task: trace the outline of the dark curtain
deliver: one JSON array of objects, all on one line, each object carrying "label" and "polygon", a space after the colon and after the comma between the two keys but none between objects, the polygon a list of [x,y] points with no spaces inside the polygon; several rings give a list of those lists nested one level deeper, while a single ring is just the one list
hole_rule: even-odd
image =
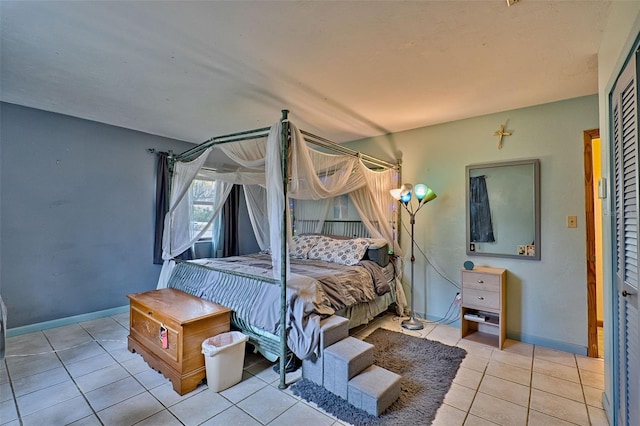
[{"label": "dark curtain", "polygon": [[168,156],[168,152],[157,152],[156,183],[156,200],[155,223],[154,251],[153,264],[163,264],[162,253],[162,242],[164,226],[164,218],[169,209],[169,201],[168,197],[169,187]]},{"label": "dark curtain", "polygon": [[[156,175],[156,198],[155,221],[154,249],[153,264],[163,264],[162,253],[162,243],[164,227],[164,221],[166,214],[169,210],[169,179],[168,156],[168,152],[157,152]],[[188,260],[193,259],[193,253],[192,249],[188,249],[180,255],[176,257],[177,259]]]},{"label": "dark curtain", "polygon": [[241,187],[238,185],[234,185],[223,207],[223,225],[224,229],[223,246],[223,257],[235,256],[239,255],[239,245],[238,222],[239,211],[240,191]]},{"label": "dark curtain", "polygon": [[491,218],[491,213],[486,184],[485,176],[470,177],[470,222],[471,234],[470,236],[471,242],[495,242]]}]

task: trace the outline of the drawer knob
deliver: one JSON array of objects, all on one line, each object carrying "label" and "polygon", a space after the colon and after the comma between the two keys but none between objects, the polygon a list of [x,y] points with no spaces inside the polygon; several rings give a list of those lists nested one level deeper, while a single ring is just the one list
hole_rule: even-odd
[{"label": "drawer knob", "polygon": [[152,316],[154,314],[152,313],[154,312],[150,311],[149,310],[148,315]]},{"label": "drawer knob", "polygon": [[478,296],[479,301],[480,300],[484,300],[484,297],[480,296]]},{"label": "drawer knob", "polygon": [[478,279],[478,283],[482,283],[480,284],[484,283],[484,281],[480,279],[479,281]]}]

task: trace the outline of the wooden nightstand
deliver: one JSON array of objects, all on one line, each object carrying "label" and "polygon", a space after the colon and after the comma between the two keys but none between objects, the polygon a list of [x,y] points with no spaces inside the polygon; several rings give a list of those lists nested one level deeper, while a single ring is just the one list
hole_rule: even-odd
[{"label": "wooden nightstand", "polygon": [[[230,309],[222,306],[174,289],[162,289],[128,295],[130,302],[130,334],[128,338],[128,350],[139,353],[152,368],[160,372],[172,382],[174,390],[181,395],[193,390],[206,375],[204,357],[201,352],[202,342],[208,338],[230,330]],[[166,344],[164,344],[161,335],[162,330],[166,330]]]},{"label": "wooden nightstand", "polygon": [[477,267],[472,270],[462,270],[462,293],[461,316],[461,338],[465,338],[479,342],[492,345],[502,349],[506,335],[506,270],[502,269],[483,267]]}]

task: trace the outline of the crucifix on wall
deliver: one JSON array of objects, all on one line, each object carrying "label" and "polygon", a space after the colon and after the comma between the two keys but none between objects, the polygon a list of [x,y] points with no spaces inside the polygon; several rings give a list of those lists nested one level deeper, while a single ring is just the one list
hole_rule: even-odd
[{"label": "crucifix on wall", "polygon": [[494,132],[494,136],[498,136],[499,137],[498,144],[498,149],[502,148],[503,137],[506,136],[511,136],[513,132],[506,132],[505,129],[505,125],[501,124],[498,131]]}]

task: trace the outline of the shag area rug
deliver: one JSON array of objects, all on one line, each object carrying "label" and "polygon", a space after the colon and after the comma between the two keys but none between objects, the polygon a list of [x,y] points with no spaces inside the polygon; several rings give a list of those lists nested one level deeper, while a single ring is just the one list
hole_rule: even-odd
[{"label": "shag area rug", "polygon": [[441,405],[462,361],[466,355],[466,350],[446,345],[439,342],[378,328],[364,340],[374,345],[374,364],[396,373],[402,376],[400,397],[383,413],[377,418],[353,406],[343,399],[328,391],[324,388],[306,379],[302,379],[294,384],[291,389],[297,395],[308,401],[316,403],[319,407],[343,421],[356,425],[430,425],[435,418],[436,412]]}]

